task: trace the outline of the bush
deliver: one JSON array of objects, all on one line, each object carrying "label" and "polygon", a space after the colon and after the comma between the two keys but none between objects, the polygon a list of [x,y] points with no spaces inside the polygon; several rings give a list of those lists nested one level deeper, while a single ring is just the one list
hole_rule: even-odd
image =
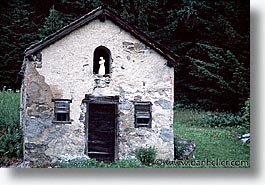
[{"label": "bush", "polygon": [[0,92],[0,166],[4,164],[5,165],[9,165],[13,161],[22,156],[22,130],[20,126],[19,120],[20,120],[19,110],[20,100],[20,94],[9,91],[9,92],[4,90]]},{"label": "bush", "polygon": [[148,147],[143,147],[137,148],[134,152],[135,156],[142,164],[147,166],[151,165],[154,161],[156,157],[157,151],[157,150],[154,146],[150,146]]},{"label": "bush", "polygon": [[180,96],[174,103],[174,107],[173,105],[174,110],[179,109],[197,110],[200,109],[199,105],[191,102],[186,96]]},{"label": "bush", "polygon": [[236,114],[223,112],[207,112],[207,113],[203,115],[200,121],[202,125],[206,126],[215,127],[225,127],[238,126],[242,125],[244,121],[243,120],[242,116],[240,114]]},{"label": "bush", "polygon": [[198,125],[210,127],[229,127],[236,126],[247,129],[249,132],[250,126],[250,99],[245,100],[245,106],[240,109],[242,110],[236,113],[223,112],[219,112],[205,111],[198,109],[187,109],[177,108],[175,112],[175,117],[177,122],[192,125]]}]

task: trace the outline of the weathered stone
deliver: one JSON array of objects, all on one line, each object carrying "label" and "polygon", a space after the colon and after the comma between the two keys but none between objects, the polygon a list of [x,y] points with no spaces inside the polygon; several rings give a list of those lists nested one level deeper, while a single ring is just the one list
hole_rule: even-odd
[{"label": "weathered stone", "polygon": [[39,103],[36,107],[36,111],[41,112],[43,112],[48,110],[51,108],[47,105],[43,104],[40,105]]},{"label": "weathered stone", "polygon": [[[22,103],[22,117],[24,129],[24,137],[25,143],[33,143],[39,146],[31,149],[32,146],[25,147],[25,151],[24,160],[30,161],[30,165],[36,166],[40,165],[44,166],[57,160],[64,155],[74,156],[84,156],[86,139],[87,139],[85,118],[86,114],[86,107],[81,108],[80,106],[86,94],[90,94],[96,96],[119,96],[118,117],[118,158],[123,158],[140,146],[158,146],[158,157],[174,159],[174,147],[172,137],[173,114],[171,105],[173,102],[173,79],[174,72],[173,68],[165,67],[166,59],[140,42],[130,34],[108,20],[103,23],[98,20],[95,20],[62,38],[48,47],[42,49],[42,68],[35,68],[35,66],[30,60],[26,65],[25,77],[23,82],[24,86],[22,93],[23,98]],[[93,74],[93,65],[94,51],[99,45],[103,45],[110,50],[112,59],[111,66],[112,72],[109,77],[104,77],[100,78]],[[135,128],[134,124],[135,120],[133,101],[149,101],[153,104],[152,109],[152,128]],[[51,100],[55,98],[71,99],[70,110],[70,118],[73,123],[69,125],[59,124],[53,124],[54,114],[54,105]],[[162,114],[158,105],[164,109]],[[98,84],[94,81],[98,79]],[[109,83],[105,80],[110,79]]]},{"label": "weathered stone", "polygon": [[128,110],[132,109],[133,105],[131,102],[126,100],[127,101],[122,102],[119,106],[120,110]]},{"label": "weathered stone", "polygon": [[137,42],[134,43],[130,42],[123,42],[123,45],[124,51],[131,53],[143,53],[144,55],[145,51],[146,48],[144,44]]},{"label": "weathered stone", "polygon": [[36,148],[36,144],[32,143],[25,143],[25,149],[28,150],[32,150]]},{"label": "weathered stone", "polygon": [[172,108],[171,103],[170,101],[164,99],[160,99],[154,102],[156,104],[154,105],[159,105],[160,106],[164,109],[171,109]]},{"label": "weathered stone", "polygon": [[161,128],[160,135],[159,137],[165,142],[173,142],[173,136],[174,138],[172,130],[170,129],[165,128]]},{"label": "weathered stone", "polygon": [[175,159],[188,159],[190,158],[195,159],[195,157],[193,153],[196,147],[196,145],[194,141],[192,140],[188,140],[180,138],[175,138],[174,141],[175,149],[174,153],[175,151]]},{"label": "weathered stone", "polygon": [[146,130],[145,129],[140,127],[140,128],[137,129],[136,132],[138,136],[145,136]]},{"label": "weathered stone", "polygon": [[126,128],[125,129],[123,125],[124,130],[123,128],[123,130],[126,134],[127,133],[135,132],[135,129],[130,127]]},{"label": "weathered stone", "polygon": [[42,144],[34,144],[34,149],[26,149],[25,152],[24,159],[25,161],[29,161],[29,166],[38,167],[46,167],[51,163],[50,159],[51,159],[50,157],[44,154],[44,152],[47,148],[47,146]]},{"label": "weathered stone", "polygon": [[81,113],[79,119],[80,121],[84,122],[85,120],[85,114]]},{"label": "weathered stone", "polygon": [[120,142],[127,142],[127,138],[123,137],[120,139]]},{"label": "weathered stone", "polygon": [[145,45],[144,45],[141,43],[134,43],[135,50],[140,50],[138,51],[143,50],[145,49]]},{"label": "weathered stone", "polygon": [[123,46],[125,47],[132,46],[134,44],[131,42],[124,41],[123,43],[122,41]]},{"label": "weathered stone", "polygon": [[44,76],[40,75],[39,73],[34,66],[34,64],[32,63],[28,63],[27,68],[27,82],[29,83],[28,88],[27,95],[29,98],[29,105],[31,105],[33,103],[42,104],[46,104],[50,107],[52,107],[52,105],[51,101],[52,95],[50,87],[45,81],[45,80]]},{"label": "weathered stone", "polygon": [[120,100],[121,102],[125,101],[125,90],[121,87],[119,87],[119,92]]},{"label": "weathered stone", "polygon": [[37,144],[36,147],[39,152],[40,153],[44,153],[47,148],[47,145],[41,144]]},{"label": "weathered stone", "polygon": [[40,121],[36,118],[34,119],[30,119],[27,123],[27,125],[25,125],[25,131],[24,135],[27,137],[32,138],[39,138],[41,133],[42,133],[43,129],[43,126]]},{"label": "weathered stone", "polygon": [[79,141],[77,140],[72,140],[72,143],[75,145],[79,144]]},{"label": "weathered stone", "polygon": [[28,107],[27,111],[28,115],[30,115],[32,117],[41,117],[45,119],[52,115],[52,110],[46,105],[41,105],[34,103],[29,107]]},{"label": "weathered stone", "polygon": [[142,100],[142,96],[138,95],[136,96],[134,96],[134,100],[137,101],[141,101]]}]

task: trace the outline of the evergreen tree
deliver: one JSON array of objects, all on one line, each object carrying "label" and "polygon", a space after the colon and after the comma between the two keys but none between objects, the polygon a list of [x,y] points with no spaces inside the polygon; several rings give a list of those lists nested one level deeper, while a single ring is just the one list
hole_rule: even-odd
[{"label": "evergreen tree", "polygon": [[39,30],[40,37],[44,37],[49,35],[55,32],[64,26],[67,23],[64,23],[63,18],[64,17],[63,13],[60,12],[56,10],[55,9],[53,4],[49,12],[49,16],[45,18],[45,21],[43,25]]},{"label": "evergreen tree", "polygon": [[249,88],[247,79],[247,71],[239,62],[233,53],[229,50],[201,43],[198,42],[187,47],[185,54],[181,57],[179,62],[175,69],[176,74],[177,76],[175,84],[175,98],[179,101],[185,97],[186,104],[195,103],[208,110],[214,109],[236,111],[242,106],[246,98],[249,94]]},{"label": "evergreen tree", "polygon": [[27,46],[28,47],[30,43],[35,43],[37,38],[35,34],[35,30],[37,29],[37,25],[32,21],[30,19],[33,13],[34,13],[29,4],[24,0],[12,0],[5,5],[2,9],[0,25],[0,31],[1,35],[0,40],[0,90],[5,86],[9,88],[20,88],[20,84],[16,84],[17,76],[20,69],[21,64],[23,60],[23,52]]},{"label": "evergreen tree", "polygon": [[0,33],[0,89],[4,86],[15,87],[15,81],[23,59],[23,52],[27,47],[59,29],[101,5],[105,5],[115,12],[128,22],[136,27],[164,46],[171,50],[179,59],[175,72],[176,101],[181,101],[184,97],[187,104],[196,103],[207,109],[232,110],[236,110],[249,96],[249,2],[245,1],[231,0],[210,1],[202,0],[178,0],[174,1],[168,0],[115,0],[111,1],[107,0],[81,0],[77,1],[71,0],[48,0],[44,1],[32,0],[13,0],[2,2],[0,8],[1,12]]}]

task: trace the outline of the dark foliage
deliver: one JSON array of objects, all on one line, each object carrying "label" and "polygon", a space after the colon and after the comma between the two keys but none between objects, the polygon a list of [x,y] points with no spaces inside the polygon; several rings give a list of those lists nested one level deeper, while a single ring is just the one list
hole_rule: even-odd
[{"label": "dark foliage", "polygon": [[245,101],[249,96],[249,19],[249,1],[227,0],[214,1],[200,0],[192,0],[188,1],[184,0],[144,0],[116,0],[112,1],[104,0],[82,0],[78,1],[70,0],[47,0],[43,1],[31,0],[10,0],[1,2],[0,11],[0,31],[1,35],[0,40],[0,90],[4,86],[11,88],[20,88],[20,83],[16,82],[18,73],[23,59],[23,52],[27,47],[64,26],[88,12],[97,7],[104,4],[114,11],[131,24],[137,27],[143,32],[175,53],[180,59],[175,67],[175,89],[176,93],[175,98],[175,102],[183,102],[184,97],[186,104],[194,103],[205,109],[212,110],[238,111]]}]

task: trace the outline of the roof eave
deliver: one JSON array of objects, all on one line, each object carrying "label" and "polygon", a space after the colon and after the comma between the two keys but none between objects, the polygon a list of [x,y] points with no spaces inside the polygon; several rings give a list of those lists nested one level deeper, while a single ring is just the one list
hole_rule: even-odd
[{"label": "roof eave", "polygon": [[62,38],[66,35],[71,33],[73,31],[87,23],[93,20],[99,16],[103,13],[103,11],[102,7],[98,7],[98,8],[85,15],[81,17],[75,21],[57,31],[46,37],[42,40],[34,44],[27,48],[26,49],[24,52],[25,56],[27,57],[32,54],[37,52],[42,49],[46,46],[52,44],[58,40]]},{"label": "roof eave", "polygon": [[147,35],[140,31],[135,27],[129,24],[125,21],[119,18],[115,13],[108,9],[104,7],[98,7],[98,8],[83,16],[70,24],[66,26],[54,33],[48,36],[39,42],[30,46],[30,47],[26,49],[24,53],[26,58],[27,57],[39,51],[60,39],[69,34],[80,27],[99,17],[103,15],[106,18],[108,18],[116,24],[122,28],[130,33],[138,39],[143,42],[148,46],[156,51],[163,56],[168,60],[167,64],[169,67],[173,67],[176,63],[176,59],[174,54],[171,51],[159,44],[154,41],[149,37]]}]

